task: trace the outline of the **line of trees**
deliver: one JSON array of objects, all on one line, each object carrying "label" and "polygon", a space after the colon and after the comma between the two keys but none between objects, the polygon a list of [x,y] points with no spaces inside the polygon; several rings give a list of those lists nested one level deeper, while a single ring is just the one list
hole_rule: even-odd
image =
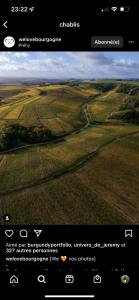
[{"label": "line of trees", "polygon": [[139,111],[133,110],[122,110],[124,111],[119,111],[111,113],[111,116],[110,114],[109,119],[116,119],[128,122],[129,123],[135,124],[139,124]]},{"label": "line of trees", "polygon": [[41,127],[29,127],[27,128],[21,125],[17,124],[13,124],[11,125],[6,125],[0,128],[0,151],[7,150],[13,147],[15,147],[20,146],[24,144],[37,143],[44,142],[53,138],[52,132],[47,128]]}]

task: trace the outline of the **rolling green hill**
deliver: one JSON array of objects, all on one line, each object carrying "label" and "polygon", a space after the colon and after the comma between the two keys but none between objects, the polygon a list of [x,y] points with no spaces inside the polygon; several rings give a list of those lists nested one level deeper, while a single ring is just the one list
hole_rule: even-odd
[{"label": "rolling green hill", "polygon": [[[3,214],[11,214],[11,224],[139,224],[139,129],[138,121],[139,103],[139,81],[103,80],[85,80],[83,81],[71,81],[59,84],[24,86],[0,86],[0,96],[4,101],[0,101],[0,143],[10,138],[12,142],[0,151],[0,220],[3,225]],[[44,136],[44,132],[50,132],[50,136]],[[32,137],[33,131],[33,141],[28,137]]]}]

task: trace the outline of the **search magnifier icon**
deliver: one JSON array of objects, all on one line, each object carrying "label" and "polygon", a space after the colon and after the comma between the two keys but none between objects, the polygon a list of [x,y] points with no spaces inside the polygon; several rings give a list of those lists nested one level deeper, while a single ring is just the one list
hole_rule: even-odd
[{"label": "search magnifier icon", "polygon": [[39,275],[38,278],[38,282],[41,283],[46,283],[45,276],[43,275]]}]

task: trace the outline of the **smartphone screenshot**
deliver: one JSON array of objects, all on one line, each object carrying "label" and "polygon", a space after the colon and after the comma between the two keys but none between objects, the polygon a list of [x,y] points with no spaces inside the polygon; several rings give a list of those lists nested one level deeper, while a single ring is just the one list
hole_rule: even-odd
[{"label": "smartphone screenshot", "polygon": [[39,300],[52,299],[138,299],[139,269],[139,109],[139,45],[138,12],[135,3],[127,1],[111,4],[106,1],[87,4],[83,3],[79,9],[67,3],[63,4],[63,11],[58,3],[46,5],[45,1],[5,1],[0,11],[0,189],[0,274],[1,292],[5,299],[35,299]]}]

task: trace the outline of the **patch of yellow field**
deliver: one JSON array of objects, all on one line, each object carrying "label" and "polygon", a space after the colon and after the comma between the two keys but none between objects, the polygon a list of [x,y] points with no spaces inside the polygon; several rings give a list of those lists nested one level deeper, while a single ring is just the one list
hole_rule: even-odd
[{"label": "patch of yellow field", "polygon": [[35,96],[31,97],[25,100],[22,100],[22,102],[24,105],[32,103],[39,100],[40,98],[40,96]]},{"label": "patch of yellow field", "polygon": [[102,93],[101,97],[102,99],[106,99],[113,96],[114,94],[115,96],[116,89],[113,89],[111,90],[105,94],[103,95]]},{"label": "patch of yellow field", "polygon": [[3,106],[1,107],[0,108],[0,113],[3,113],[1,112],[7,111],[5,110],[11,106]]},{"label": "patch of yellow field", "polygon": [[90,96],[94,96],[98,94],[98,91],[94,88],[80,88],[80,92],[82,96],[89,97]]},{"label": "patch of yellow field", "polygon": [[67,122],[66,123],[63,119],[59,118],[58,119],[58,120],[61,126],[64,130],[65,131],[72,131],[73,130],[73,126]]},{"label": "patch of yellow field", "polygon": [[23,109],[24,105],[20,105],[19,107],[19,105],[15,108],[4,117],[4,119],[8,120],[13,119],[17,120],[19,117]]},{"label": "patch of yellow field", "polygon": [[8,90],[15,90],[26,89],[26,87],[23,87],[25,86],[18,84],[20,85],[17,84],[15,85],[7,85],[9,86],[5,85],[1,85],[0,88],[0,90],[5,90],[3,91]]},{"label": "patch of yellow field", "polygon": [[90,104],[88,105],[88,109],[95,113],[95,110],[97,112],[105,110],[106,106],[105,103],[101,103],[101,106],[99,101],[98,103],[96,102],[92,104]]},{"label": "patch of yellow field", "polygon": [[8,122],[5,120],[0,120],[0,126],[2,126],[6,124]]},{"label": "patch of yellow field", "polygon": [[[39,93],[38,89],[35,87],[36,88],[32,87],[27,87],[29,88],[25,88],[25,90],[15,95],[7,96],[6,98],[6,102],[14,104],[14,102],[20,101],[21,99],[21,101],[27,98],[38,95]],[[7,90],[8,92],[8,89]]]},{"label": "patch of yellow field", "polygon": [[60,92],[60,91],[64,93],[64,92],[67,93],[71,94],[72,96],[77,95],[83,97],[88,97],[92,95],[92,96],[97,94],[98,93],[96,89],[94,88],[86,88],[78,86],[71,87],[67,85],[61,86],[63,85],[49,85],[51,86],[46,86],[41,88],[37,88],[41,91],[41,90],[45,90],[49,92],[50,91]]},{"label": "patch of yellow field", "polygon": [[60,121],[59,123],[59,118],[53,118],[51,119],[40,119],[41,124],[43,124],[43,126],[47,127],[55,134],[57,134],[61,132],[64,132],[64,129],[62,127]]},{"label": "patch of yellow field", "polygon": [[[53,91],[58,90],[60,89],[61,91],[62,87],[61,85],[47,85],[49,86],[45,85],[47,86],[39,87],[38,90],[42,91],[40,90],[52,91],[55,90]],[[65,89],[65,86],[64,87]]]}]

